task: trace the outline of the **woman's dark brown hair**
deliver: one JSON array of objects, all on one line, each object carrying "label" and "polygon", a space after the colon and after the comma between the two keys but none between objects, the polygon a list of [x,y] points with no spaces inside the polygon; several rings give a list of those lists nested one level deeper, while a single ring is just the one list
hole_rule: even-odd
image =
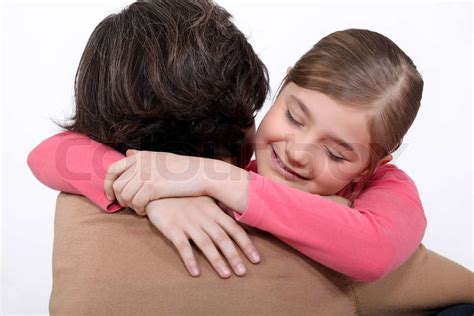
[{"label": "woman's dark brown hair", "polygon": [[231,15],[225,10],[208,0],[151,0],[135,2],[119,13],[108,16],[95,28],[85,48],[76,74],[75,89],[76,112],[70,123],[61,126],[66,129],[84,134],[123,153],[130,148],[211,157],[234,157],[241,155],[245,129],[253,125],[256,112],[261,108],[268,92],[268,75],[265,67],[244,36],[231,21]]},{"label": "woman's dark brown hair", "polygon": [[332,33],[318,42],[304,55],[296,63],[282,83],[282,88],[291,81],[302,88],[314,90],[320,92],[345,105],[366,111],[368,120],[368,129],[371,140],[370,147],[371,156],[367,167],[368,173],[363,177],[362,184],[357,186],[358,190],[352,193],[351,202],[366,187],[380,160],[385,156],[394,152],[401,145],[404,136],[413,122],[419,110],[423,88],[423,80],[411,59],[392,41],[383,35],[369,30],[352,29]]}]

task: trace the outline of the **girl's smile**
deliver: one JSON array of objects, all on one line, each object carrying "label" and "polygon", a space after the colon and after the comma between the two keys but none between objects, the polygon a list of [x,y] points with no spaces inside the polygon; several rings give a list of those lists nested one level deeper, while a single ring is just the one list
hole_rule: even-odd
[{"label": "girl's smile", "polygon": [[281,160],[273,147],[271,146],[272,153],[271,154],[274,170],[275,170],[279,173],[286,179],[292,181],[306,180],[308,179],[304,177],[294,171],[290,168]]}]

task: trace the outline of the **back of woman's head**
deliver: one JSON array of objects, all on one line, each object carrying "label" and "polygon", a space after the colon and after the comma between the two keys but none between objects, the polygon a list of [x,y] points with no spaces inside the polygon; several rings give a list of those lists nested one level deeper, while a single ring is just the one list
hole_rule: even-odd
[{"label": "back of woman's head", "polygon": [[401,144],[404,136],[413,122],[420,106],[423,88],[423,80],[411,59],[390,39],[374,31],[355,29],[349,29],[330,34],[314,45],[306,54],[302,56],[288,74],[283,84],[293,82],[298,86],[320,92],[345,105],[367,112],[369,134],[371,139],[370,148],[371,155],[368,167],[370,176],[375,169],[378,161],[386,155],[395,151]]},{"label": "back of woman's head", "polygon": [[230,14],[222,8],[207,0],[151,0],[135,2],[119,13],[108,16],[93,31],[82,56],[76,76],[75,93],[76,111],[71,124],[63,126],[67,129],[85,134],[122,152],[129,148],[145,150],[168,151],[183,154],[206,156],[231,157],[239,154],[240,146],[244,141],[244,129],[252,126],[256,110],[261,108],[268,92],[268,77],[266,69],[244,36],[230,20]]}]

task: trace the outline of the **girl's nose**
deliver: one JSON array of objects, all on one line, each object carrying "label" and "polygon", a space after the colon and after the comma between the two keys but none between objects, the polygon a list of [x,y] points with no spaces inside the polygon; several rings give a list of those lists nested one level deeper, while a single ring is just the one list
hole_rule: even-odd
[{"label": "girl's nose", "polygon": [[287,157],[288,161],[290,165],[295,167],[301,169],[314,165],[315,159],[314,155],[315,151],[315,145],[311,143],[299,142],[294,139],[287,142],[286,143],[285,153]]}]

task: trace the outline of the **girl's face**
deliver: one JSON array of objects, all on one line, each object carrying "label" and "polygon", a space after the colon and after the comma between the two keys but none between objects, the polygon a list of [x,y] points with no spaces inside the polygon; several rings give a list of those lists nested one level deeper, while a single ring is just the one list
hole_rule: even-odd
[{"label": "girl's face", "polygon": [[302,88],[290,82],[283,89],[259,126],[256,136],[256,154],[257,166],[259,174],[280,182],[307,192],[323,195],[334,195],[352,181],[358,180],[358,176],[362,175],[368,164],[370,151],[369,146],[370,139],[366,115],[363,111],[352,109],[337,102],[323,94],[315,91]]}]

